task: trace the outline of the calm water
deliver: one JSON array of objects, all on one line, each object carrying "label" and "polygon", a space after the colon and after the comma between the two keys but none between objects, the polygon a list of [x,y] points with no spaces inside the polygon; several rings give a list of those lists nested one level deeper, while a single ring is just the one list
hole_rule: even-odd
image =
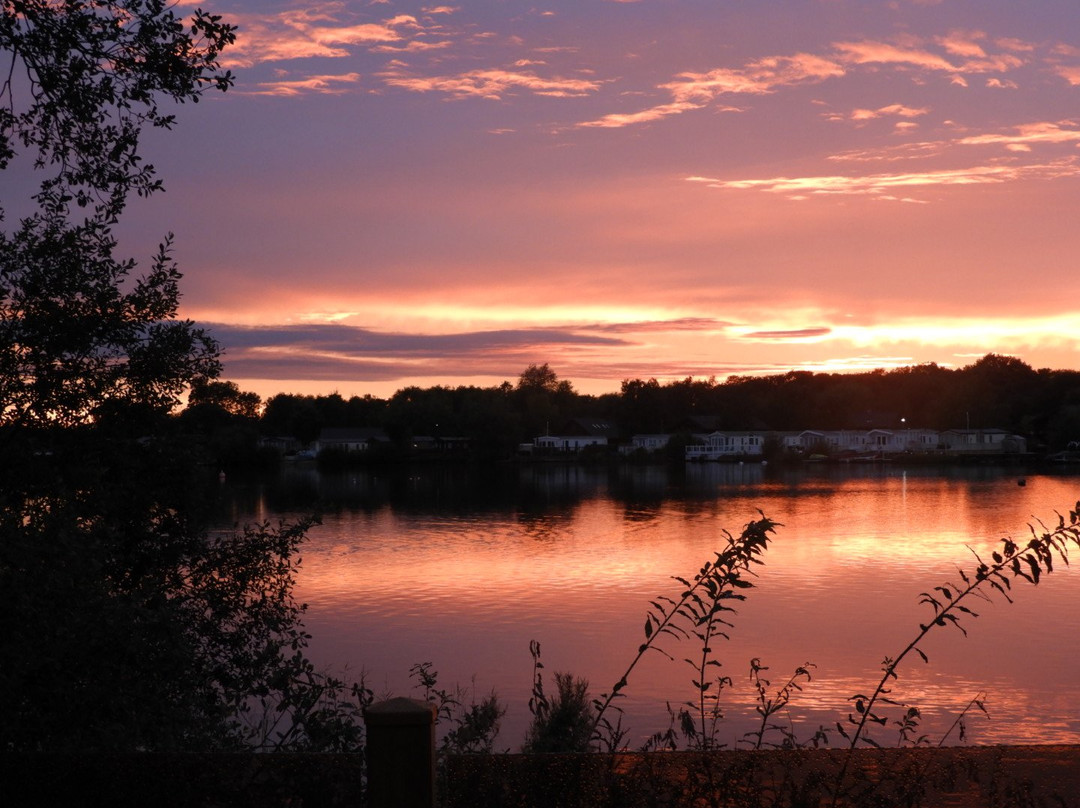
[{"label": "calm water", "polygon": [[[540,640],[546,669],[586,677],[596,695],[617,681],[642,640],[647,603],[659,595],[679,595],[672,574],[689,578],[721,547],[724,529],[736,533],[760,512],[782,524],[727,640],[713,646],[734,686],[726,691],[722,739],[732,745],[753,725],[753,697],[748,678],[750,658],[760,657],[777,686],[800,664],[814,663],[813,679],[792,702],[789,717],[800,737],[848,715],[848,696],[875,688],[883,658],[898,654],[930,615],[917,596],[973,567],[972,549],[986,556],[1003,536],[1025,539],[1035,518],[1051,523],[1080,499],[1080,476],[1032,474],[993,468],[928,471],[874,466],[776,472],[757,466],[702,464],[671,473],[661,468],[588,469],[556,466],[513,468],[487,474],[444,468],[395,474],[321,474],[312,467],[289,466],[272,482],[224,485],[226,518],[243,521],[301,514],[319,505],[324,523],[311,531],[297,590],[308,609],[312,657],[337,671],[363,672],[379,694],[414,695],[407,669],[417,662],[432,662],[443,686],[459,685],[482,695],[494,689],[508,706],[500,747],[517,749],[527,726],[532,665],[528,641]],[[900,670],[893,697],[922,709],[925,729],[936,739],[971,699],[983,692],[990,719],[977,715],[967,723],[971,743],[1080,743],[1080,569],[1060,568],[1037,585],[1017,588],[1014,601],[975,604],[980,617],[966,621],[969,637],[947,628],[923,642],[929,665],[913,657]],[[666,705],[692,699],[690,666],[653,654],[631,676],[623,706],[634,741],[668,726]],[[677,661],[694,654],[692,644],[665,646]]]}]

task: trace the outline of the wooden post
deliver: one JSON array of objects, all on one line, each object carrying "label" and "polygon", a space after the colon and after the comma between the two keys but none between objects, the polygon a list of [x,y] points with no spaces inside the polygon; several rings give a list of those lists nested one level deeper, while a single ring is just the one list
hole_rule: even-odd
[{"label": "wooden post", "polygon": [[435,800],[435,705],[425,702],[407,698],[395,698],[371,705],[365,711],[368,788],[368,808],[433,808]]}]

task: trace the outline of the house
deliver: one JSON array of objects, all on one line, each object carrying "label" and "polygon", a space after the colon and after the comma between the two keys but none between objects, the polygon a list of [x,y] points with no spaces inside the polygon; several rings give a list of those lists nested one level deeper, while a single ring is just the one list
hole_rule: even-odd
[{"label": "house", "polygon": [[881,456],[912,452],[923,453],[937,451],[939,442],[939,432],[927,429],[907,429],[893,430],[876,428],[867,430],[853,429],[771,433],[785,450],[799,454],[824,453],[843,456],[877,455]]},{"label": "house", "polygon": [[804,431],[782,433],[782,444],[784,449],[795,453],[804,454],[825,448],[828,444],[825,432],[814,430],[802,430]]},{"label": "house", "polygon": [[952,429],[940,433],[941,449],[951,454],[969,455],[1019,454],[1027,452],[1026,439],[1001,429]]},{"label": "house", "polygon": [[364,428],[347,427],[345,428],[326,428],[322,429],[314,447],[316,451],[333,450],[347,452],[365,452],[377,445],[389,444],[390,440],[386,433],[380,428],[362,427]]},{"label": "house", "polygon": [[738,431],[716,431],[696,438],[704,439],[704,443],[688,445],[685,449],[686,460],[714,460],[759,457],[764,453],[765,438],[762,433]]},{"label": "house", "polygon": [[548,434],[536,437],[533,442],[534,451],[547,452],[578,452],[590,446],[607,446],[617,441],[618,429],[611,421],[595,418],[574,418],[564,423],[555,435]]},{"label": "house", "polygon": [[918,453],[934,452],[938,450],[940,439],[939,434],[936,430],[926,429],[903,429],[896,432],[900,439],[903,451]]},{"label": "house", "polygon": [[601,436],[573,435],[545,435],[534,438],[534,450],[553,452],[578,452],[589,446],[608,446],[607,437]]},{"label": "house", "polygon": [[257,446],[261,448],[271,449],[282,455],[295,454],[301,447],[298,439],[291,436],[262,436],[258,439]]}]

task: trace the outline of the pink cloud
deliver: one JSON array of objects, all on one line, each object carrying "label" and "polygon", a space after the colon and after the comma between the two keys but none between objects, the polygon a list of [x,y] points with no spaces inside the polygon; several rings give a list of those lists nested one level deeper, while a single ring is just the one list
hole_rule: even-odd
[{"label": "pink cloud", "polygon": [[492,69],[470,71],[453,76],[410,77],[384,73],[383,78],[386,84],[417,92],[443,92],[456,99],[471,98],[499,99],[519,89],[529,90],[534,94],[557,97],[580,97],[596,90],[601,86],[601,81],[578,79],[557,78],[546,79],[531,73]]},{"label": "pink cloud", "polygon": [[263,62],[310,58],[344,58],[351,55],[350,47],[369,47],[403,42],[426,33],[414,16],[400,15],[375,23],[341,24],[347,10],[342,3],[327,3],[304,8],[291,10],[275,15],[240,15],[233,20],[240,24],[236,43],[228,49],[222,63],[225,67],[250,67]]},{"label": "pink cloud", "polygon": [[696,176],[685,178],[691,182],[702,183],[714,188],[728,190],[753,190],[786,195],[794,199],[802,199],[817,195],[863,195],[878,196],[895,189],[919,187],[997,184],[1034,177],[1046,179],[1051,178],[1080,176],[1080,168],[1075,161],[1063,161],[1059,163],[1025,166],[986,165],[967,168],[893,174],[874,174],[858,176],[844,176],[776,177],[764,179],[726,180]]},{"label": "pink cloud", "polygon": [[256,90],[241,90],[242,94],[292,97],[307,94],[317,94],[330,95],[341,94],[348,91],[347,85],[356,84],[360,79],[360,73],[349,73],[340,75],[322,75],[310,76],[303,79],[287,80],[259,83]]},{"label": "pink cloud", "polygon": [[444,40],[437,42],[426,42],[415,39],[402,46],[386,45],[378,45],[373,47],[372,51],[378,53],[412,53],[444,49],[448,48],[453,44],[448,40]]},{"label": "pink cloud", "polygon": [[1080,86],[1080,66],[1058,66],[1053,69],[1055,73],[1066,80],[1072,86]]},{"label": "pink cloud", "polygon": [[685,102],[675,102],[632,113],[610,113],[598,119],[579,123],[578,127],[589,128],[616,128],[654,121],[690,110],[700,108],[704,105]]},{"label": "pink cloud", "polygon": [[835,119],[845,117],[853,121],[866,121],[886,117],[916,118],[925,115],[929,112],[929,108],[914,108],[899,104],[893,104],[874,109],[855,109],[847,116],[829,116]]},{"label": "pink cloud", "polygon": [[852,150],[831,155],[825,159],[832,161],[873,162],[895,162],[936,157],[942,153],[948,144],[943,141],[924,141],[926,142],[907,143],[876,148]]},{"label": "pink cloud", "polygon": [[957,141],[962,145],[1003,145],[1007,147],[1019,145],[1072,143],[1080,142],[1080,129],[1065,126],[1077,126],[1075,122],[1065,121],[1063,122],[1036,122],[1016,126],[1014,134],[986,134],[967,137]]},{"label": "pink cloud", "polygon": [[[775,91],[778,87],[817,82],[843,75],[843,68],[831,60],[800,52],[792,56],[769,57],[751,62],[741,69],[720,68],[703,73],[688,72],[679,74],[674,81],[661,84],[659,88],[670,93],[672,101],[630,113],[610,113],[599,118],[579,123],[578,127],[593,127],[612,128],[650,122],[666,117],[705,107],[719,96],[726,94],[766,94]],[[731,106],[725,111],[736,111]]]},{"label": "pink cloud", "polygon": [[938,41],[946,51],[954,55],[967,58],[974,57],[986,57],[986,52],[977,40],[985,39],[985,32],[952,32],[947,36],[938,38]]},{"label": "pink cloud", "polygon": [[1027,53],[1035,50],[1034,45],[1020,39],[1005,37],[995,39],[995,44],[1003,49],[1008,50]]},{"label": "pink cloud", "polygon": [[861,42],[841,42],[834,45],[842,61],[857,64],[887,63],[896,64],[905,64],[932,70],[955,72],[959,69],[946,59],[928,51],[904,47],[876,41],[863,41]]}]

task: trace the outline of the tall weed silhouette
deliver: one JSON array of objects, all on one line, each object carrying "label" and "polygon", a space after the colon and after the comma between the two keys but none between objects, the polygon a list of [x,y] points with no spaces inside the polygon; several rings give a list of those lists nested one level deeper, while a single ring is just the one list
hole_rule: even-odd
[{"label": "tall weed silhouette", "polygon": [[[607,751],[616,751],[625,735],[621,723],[621,709],[613,702],[622,696],[631,674],[647,652],[655,651],[674,661],[673,656],[660,644],[666,637],[677,641],[694,637],[700,642],[698,656],[683,659],[695,672],[691,682],[696,697],[685,705],[695,712],[684,725],[699,748],[709,748],[715,745],[716,729],[720,718],[719,693],[730,680],[717,673],[721,663],[715,658],[714,643],[727,637],[736,603],[745,600],[745,590],[753,587],[751,579],[778,524],[761,514],[761,518],[747,524],[738,537],[724,531],[726,546],[702,566],[692,579],[672,576],[683,588],[677,600],[663,595],[651,601],[644,622],[644,639],[627,668],[610,690],[594,700],[595,714],[592,734],[594,742]],[[611,709],[619,714],[614,721],[608,716]]]},{"label": "tall weed silhouette", "polygon": [[[892,697],[892,683],[898,679],[898,668],[909,656],[916,655],[926,664],[930,660],[920,645],[930,632],[940,628],[952,628],[967,636],[964,621],[977,618],[980,614],[971,607],[978,601],[991,602],[996,597],[1012,603],[1013,585],[1025,583],[1037,585],[1044,576],[1053,572],[1055,561],[1067,566],[1070,546],[1080,546],[1080,501],[1066,517],[1059,513],[1057,525],[1051,529],[1041,522],[1028,526],[1032,537],[1023,545],[1008,537],[1001,539],[999,548],[993,551],[988,562],[969,546],[975,561],[974,569],[956,568],[959,581],[951,580],[920,594],[920,602],[932,610],[932,619],[920,625],[915,636],[895,658],[886,657],[882,664],[882,677],[870,695],[859,693],[849,697],[855,711],[836,724],[836,729],[847,741],[848,753],[837,778],[833,806],[844,791],[853,752],[860,743],[876,747],[882,746],[871,734],[872,729],[886,726],[890,721],[885,709],[892,706],[903,712],[900,718],[892,721],[900,730],[900,743],[922,743],[923,737],[915,735],[919,710]],[[949,730],[959,726],[962,731],[964,718],[973,708],[984,710],[982,699],[976,696]]]}]

